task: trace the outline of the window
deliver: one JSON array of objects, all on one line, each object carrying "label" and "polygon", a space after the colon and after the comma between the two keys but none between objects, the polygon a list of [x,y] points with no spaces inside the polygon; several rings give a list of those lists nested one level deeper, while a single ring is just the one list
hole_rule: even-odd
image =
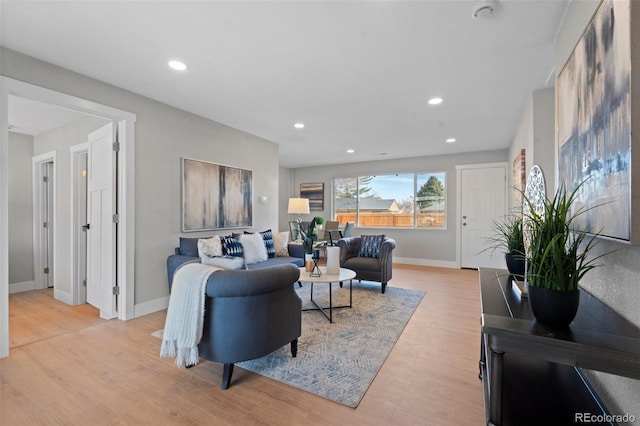
[{"label": "window", "polygon": [[436,228],[446,228],[446,172],[438,173],[410,173],[339,178],[334,179],[334,218],[342,224],[349,222],[354,222],[360,227]]}]

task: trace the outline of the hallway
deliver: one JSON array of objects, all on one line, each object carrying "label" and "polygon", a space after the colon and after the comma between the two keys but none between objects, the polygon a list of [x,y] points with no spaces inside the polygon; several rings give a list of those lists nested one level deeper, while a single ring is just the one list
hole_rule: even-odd
[{"label": "hallway", "polygon": [[45,340],[89,327],[105,321],[99,317],[99,310],[88,304],[70,306],[53,298],[53,288],[14,293],[9,295],[9,316],[10,350],[35,342]]}]

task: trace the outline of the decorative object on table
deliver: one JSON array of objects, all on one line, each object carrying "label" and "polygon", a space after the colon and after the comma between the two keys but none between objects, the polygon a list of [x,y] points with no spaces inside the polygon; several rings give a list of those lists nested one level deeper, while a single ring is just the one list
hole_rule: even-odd
[{"label": "decorative object on table", "polygon": [[313,255],[310,253],[305,253],[305,261],[304,263],[306,272],[311,272],[313,269],[313,264],[314,266],[313,259]]},{"label": "decorative object on table", "polygon": [[494,222],[494,234],[489,239],[491,244],[488,248],[494,251],[498,249],[504,251],[505,261],[510,274],[520,280],[524,280],[525,270],[525,252],[523,230],[523,222],[521,212],[514,212],[501,221]]},{"label": "decorative object on table", "polygon": [[318,236],[318,231],[322,230],[325,222],[324,218],[321,216],[316,216],[313,218],[316,224],[316,228],[315,226],[313,233],[313,236],[317,238]]},{"label": "decorative object on table", "polygon": [[299,232],[300,232],[302,239],[302,243],[306,254],[312,254],[314,246],[313,236],[313,232],[315,228],[316,223],[314,218],[309,224],[307,228],[301,227]]},{"label": "decorative object on table", "polygon": [[[357,407],[381,367],[396,343],[400,335],[425,295],[425,291],[390,287],[385,298],[379,297],[378,287],[364,282],[359,284],[354,282],[353,307],[339,311],[339,320],[330,325],[322,315],[302,314],[302,331],[299,340],[300,350],[297,357],[293,359],[285,346],[264,357],[236,364],[237,366],[350,407]],[[310,284],[295,289],[303,304],[303,309],[314,307],[310,300]],[[348,305],[349,295],[348,289],[333,289],[333,295],[336,305]],[[323,300],[328,297],[328,287],[316,287],[314,297]]]},{"label": "decorative object on table", "polygon": [[[583,229],[588,224],[598,229],[601,235],[631,242],[635,244],[640,243],[640,215],[632,210],[632,200],[638,192],[640,181],[639,175],[631,171],[639,166],[633,163],[632,153],[638,148],[637,105],[638,82],[632,72],[632,64],[636,64],[640,58],[640,51],[633,40],[630,10],[631,0],[603,0],[568,60],[560,72],[556,83],[558,155],[558,181],[567,183],[569,192],[586,179],[591,177],[576,195],[576,205],[586,206],[586,213],[575,219],[575,225]],[[599,205],[603,207],[596,209],[590,208]]]},{"label": "decorative object on table", "polygon": [[547,199],[541,209],[538,200],[525,194],[523,211],[525,222],[526,279],[529,302],[532,311],[537,320],[548,325],[562,327],[569,325],[573,320],[577,312],[580,293],[578,284],[581,278],[589,271],[597,266],[595,262],[605,254],[593,257],[588,256],[590,251],[596,245],[598,234],[575,228],[575,218],[589,210],[582,207],[572,211],[579,191],[587,182],[583,182],[569,193],[564,185],[559,188],[551,200]]},{"label": "decorative object on table", "polygon": [[340,248],[336,246],[326,246],[326,273],[331,275],[339,273],[340,267]]},{"label": "decorative object on table", "polygon": [[513,160],[512,185],[512,206],[517,209],[521,209],[523,199],[522,198],[522,194],[524,193],[526,182],[526,150],[522,148]]},{"label": "decorative object on table", "polygon": [[314,249],[312,254],[313,266],[311,273],[310,271],[310,276],[315,277],[319,277],[323,274],[319,267],[318,263],[320,259],[320,250],[318,249]]},{"label": "decorative object on table", "polygon": [[199,231],[228,228],[251,227],[253,225],[252,218],[252,171],[191,159],[181,158],[182,170],[182,228],[183,232]]},{"label": "decorative object on table", "polygon": [[324,210],[324,183],[300,183],[300,197],[303,198],[309,199],[310,210]]},{"label": "decorative object on table", "polygon": [[297,228],[297,234],[295,240],[297,244],[302,244],[302,237],[301,214],[309,214],[309,200],[305,198],[289,198],[288,203],[288,214],[296,214],[298,227]]}]

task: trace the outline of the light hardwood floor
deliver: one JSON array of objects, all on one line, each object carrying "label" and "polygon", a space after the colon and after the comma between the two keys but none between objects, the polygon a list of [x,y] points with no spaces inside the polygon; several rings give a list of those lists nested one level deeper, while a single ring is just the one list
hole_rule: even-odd
[{"label": "light hardwood floor", "polygon": [[353,409],[236,367],[230,388],[225,391],[220,389],[222,365],[206,361],[191,369],[177,368],[173,359],[159,358],[160,341],[150,333],[163,327],[166,310],[128,321],[100,321],[96,311],[89,307],[72,308],[41,295],[10,295],[11,356],[0,361],[0,425],[339,425],[480,425],[484,423],[482,385],[478,377],[480,306],[477,271],[398,265],[394,265],[394,277],[389,286],[424,289],[427,293],[358,407]]}]

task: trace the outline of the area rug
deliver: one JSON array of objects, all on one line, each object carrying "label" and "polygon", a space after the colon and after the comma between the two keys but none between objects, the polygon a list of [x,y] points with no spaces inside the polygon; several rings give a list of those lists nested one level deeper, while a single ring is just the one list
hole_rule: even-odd
[{"label": "area rug", "polygon": [[[385,294],[380,294],[380,283],[353,282],[353,308],[338,309],[333,311],[333,324],[317,311],[302,312],[302,334],[299,340],[297,358],[292,358],[289,344],[262,358],[235,364],[240,367],[350,407],[357,407],[424,295],[425,291],[387,287]],[[348,304],[349,290],[346,282],[344,288],[333,285],[334,306]],[[328,284],[314,284],[314,299],[323,306],[328,306]],[[295,287],[303,302],[303,309],[313,307],[309,301],[310,284],[304,283],[302,288]]]}]

